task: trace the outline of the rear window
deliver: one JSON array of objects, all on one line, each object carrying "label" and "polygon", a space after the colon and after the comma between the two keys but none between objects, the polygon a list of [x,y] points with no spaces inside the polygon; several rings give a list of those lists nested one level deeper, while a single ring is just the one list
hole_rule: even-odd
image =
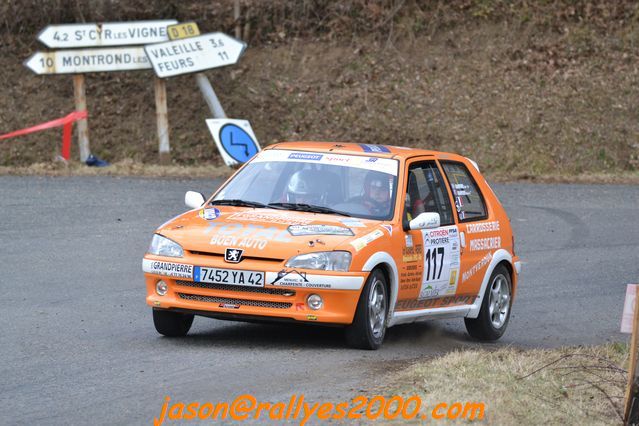
[{"label": "rear window", "polygon": [[442,166],[448,179],[453,195],[458,216],[460,221],[469,221],[485,219],[487,216],[486,208],[483,197],[470,173],[464,164],[456,162],[442,162]]}]

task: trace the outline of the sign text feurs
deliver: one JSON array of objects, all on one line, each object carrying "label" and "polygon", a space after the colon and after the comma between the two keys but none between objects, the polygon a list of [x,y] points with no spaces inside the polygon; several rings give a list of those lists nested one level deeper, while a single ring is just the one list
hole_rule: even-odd
[{"label": "sign text feurs", "polygon": [[145,50],[157,76],[161,78],[202,71],[208,69],[230,65],[236,63],[246,47],[246,44],[225,34],[217,32],[189,38],[176,40],[145,46]]}]

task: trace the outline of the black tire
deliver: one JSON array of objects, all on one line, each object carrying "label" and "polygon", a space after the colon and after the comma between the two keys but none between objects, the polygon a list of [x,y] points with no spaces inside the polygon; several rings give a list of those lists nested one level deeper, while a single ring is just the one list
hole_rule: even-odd
[{"label": "black tire", "polygon": [[[504,265],[498,265],[491,275],[490,279],[485,292],[479,314],[477,318],[465,318],[465,322],[466,328],[471,337],[481,341],[494,341],[500,338],[504,333],[508,325],[510,317],[512,304],[512,285],[510,273]],[[497,285],[501,289],[497,295]],[[493,306],[491,312],[491,301]],[[493,293],[493,297],[491,299],[491,293]],[[503,298],[507,295],[507,300]]]},{"label": "black tire", "polygon": [[193,322],[194,316],[193,314],[187,314],[165,310],[153,309],[153,322],[158,333],[168,337],[181,337],[186,335],[189,331]]},{"label": "black tire", "polygon": [[[386,279],[381,270],[376,269],[369,276],[360,296],[353,323],[347,327],[345,331],[346,339],[349,345],[355,348],[373,350],[377,349],[381,346],[384,339],[387,324],[388,308],[389,303],[388,290]],[[375,303],[371,304],[371,298],[375,298]]]}]

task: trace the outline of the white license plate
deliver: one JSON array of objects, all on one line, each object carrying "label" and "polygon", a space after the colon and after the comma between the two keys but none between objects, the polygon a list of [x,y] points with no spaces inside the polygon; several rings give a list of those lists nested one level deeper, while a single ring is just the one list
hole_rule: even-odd
[{"label": "white license plate", "polygon": [[193,273],[193,280],[197,282],[201,282],[232,285],[254,287],[264,287],[264,272],[240,270],[213,268],[195,266]]}]

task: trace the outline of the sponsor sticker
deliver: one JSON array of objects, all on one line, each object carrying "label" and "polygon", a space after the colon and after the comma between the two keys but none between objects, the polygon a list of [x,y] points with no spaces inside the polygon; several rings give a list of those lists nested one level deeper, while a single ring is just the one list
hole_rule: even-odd
[{"label": "sponsor sticker", "polygon": [[352,236],[354,235],[351,229],[339,226],[327,225],[292,225],[288,227],[289,233],[294,236],[319,235],[333,235]]},{"label": "sponsor sticker", "polygon": [[243,249],[255,249],[262,250],[267,247],[269,242],[289,242],[293,241],[286,229],[281,229],[275,226],[269,227],[253,224],[231,223],[223,223],[209,222],[208,229],[203,233],[208,234],[212,234],[209,244],[216,246],[231,247]]},{"label": "sponsor sticker", "polygon": [[424,243],[423,253],[424,259],[424,265],[422,285],[418,299],[438,298],[456,293],[458,278],[458,271],[460,267],[460,251],[459,234],[455,226],[450,226],[431,230],[424,229],[422,232]]},{"label": "sponsor sticker", "polygon": [[358,228],[365,227],[365,226],[360,220],[353,218],[344,218],[340,220],[342,224],[350,228]]},{"label": "sponsor sticker", "polygon": [[422,261],[423,255],[423,247],[420,243],[419,245],[407,247],[407,246],[403,248],[402,253],[403,259],[402,257],[403,262],[408,263]]},{"label": "sponsor sticker", "polygon": [[193,265],[171,262],[159,261],[148,259],[143,259],[143,272],[148,273],[162,275],[178,278],[193,278]]},{"label": "sponsor sticker", "polygon": [[452,185],[453,189],[454,195],[459,197],[471,195],[470,186],[462,183],[456,183]]},{"label": "sponsor sticker", "polygon": [[375,240],[383,236],[385,234],[379,229],[377,229],[349,243],[354,247],[356,251],[359,251]]},{"label": "sponsor sticker", "polygon": [[266,272],[266,282],[270,285],[274,286],[293,287],[320,289],[347,290],[360,290],[365,278],[357,276],[340,276],[311,274],[293,269],[284,269],[276,273],[272,272]]},{"label": "sponsor sticker", "polygon": [[390,151],[387,147],[383,145],[367,144],[359,144],[361,148],[362,148],[364,152],[369,152],[386,153],[390,153]]},{"label": "sponsor sticker", "polygon": [[392,226],[390,225],[384,224],[380,226],[387,231],[388,231],[389,235],[392,236],[393,230]]},{"label": "sponsor sticker", "polygon": [[484,222],[468,224],[466,230],[470,234],[496,231],[500,231],[500,225],[498,221],[492,221],[490,222]]},{"label": "sponsor sticker", "polygon": [[216,208],[207,208],[205,209],[201,209],[199,212],[199,216],[204,219],[209,220],[214,220],[218,218],[221,214],[220,210]]},{"label": "sponsor sticker", "polygon": [[395,306],[396,311],[408,310],[423,309],[430,308],[436,306],[446,306],[450,305],[454,306],[461,305],[469,305],[474,303],[477,297],[476,295],[460,295],[458,296],[452,295],[450,296],[446,296],[440,299],[425,299],[421,300],[407,299],[398,300]]},{"label": "sponsor sticker", "polygon": [[501,248],[501,237],[490,237],[488,238],[483,238],[471,240],[469,244],[471,251],[475,251],[490,250]]},{"label": "sponsor sticker", "polygon": [[309,224],[314,220],[311,218],[305,218],[300,215],[292,214],[289,212],[269,212],[247,211],[233,213],[228,216],[228,220],[251,222],[261,222],[277,224],[294,225],[304,225]]},{"label": "sponsor sticker", "polygon": [[318,161],[322,159],[323,155],[321,154],[310,153],[300,152],[294,152],[289,154],[288,158],[291,159],[303,160],[312,161]]},{"label": "sponsor sticker", "polygon": [[240,308],[240,305],[229,303],[220,303],[218,308],[238,309]]},{"label": "sponsor sticker", "polygon": [[262,162],[283,161],[316,163],[338,165],[369,170],[373,170],[397,176],[398,172],[398,161],[390,158],[377,158],[376,161],[370,162],[371,157],[354,155],[336,154],[328,154],[310,153],[286,150],[273,149],[271,150],[260,151],[252,161],[257,163]]},{"label": "sponsor sticker", "polygon": [[492,259],[492,253],[489,252],[479,261],[468,270],[462,273],[462,283],[469,279],[475,274],[489,263]]},{"label": "sponsor sticker", "polygon": [[412,235],[408,234],[406,235],[405,236],[405,243],[406,247],[412,247],[413,245],[413,240]]}]

